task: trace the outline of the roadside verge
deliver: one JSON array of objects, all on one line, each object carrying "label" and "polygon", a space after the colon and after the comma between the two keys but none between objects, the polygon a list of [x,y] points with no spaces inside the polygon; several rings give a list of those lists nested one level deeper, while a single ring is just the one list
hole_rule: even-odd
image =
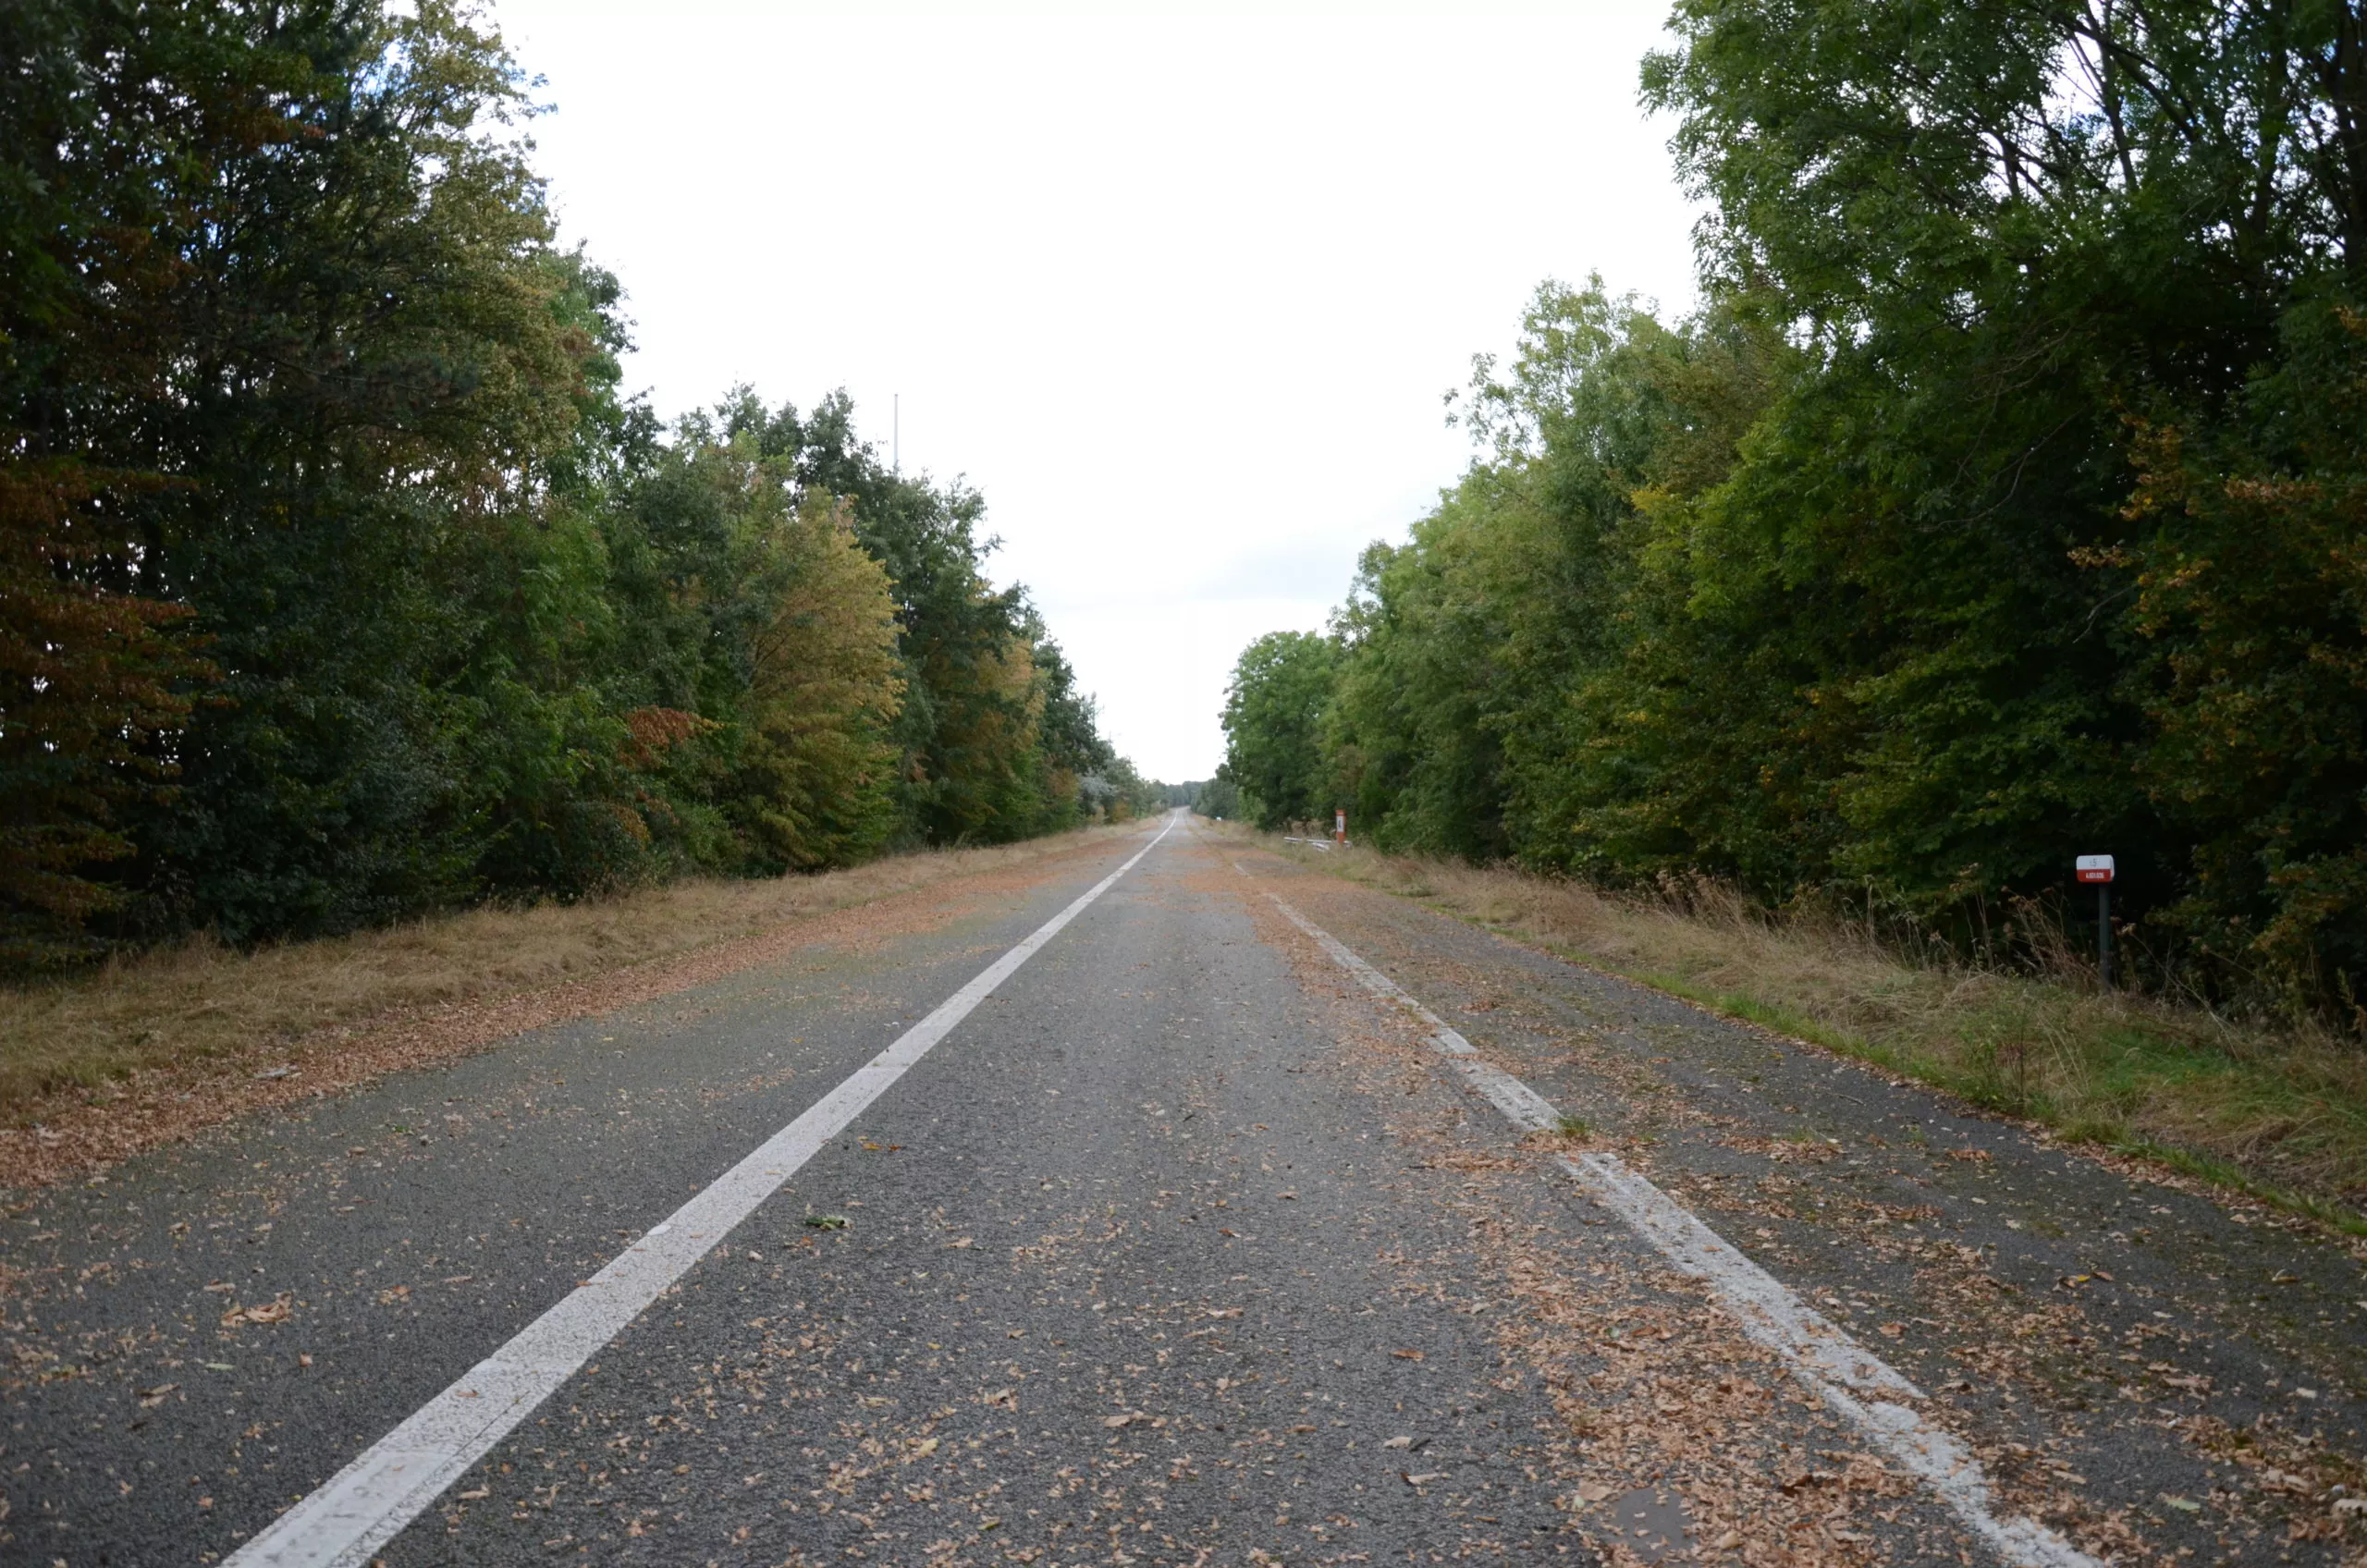
[{"label": "roadside verge", "polygon": [[1314,870],[1416,900],[1544,952],[1662,991],[1710,1011],[1942,1089],[1991,1114],[2012,1119],[2109,1157],[2133,1159],[2300,1214],[2356,1238],[2367,1235],[2367,1052],[2320,1033],[2247,1024],[2142,997],[2103,994],[2072,979],[1910,963],[1860,931],[1837,924],[1772,919],[1737,900],[1703,900],[1693,909],[1610,895],[1580,885],[1513,871],[1354,850],[1319,850],[1233,828],[1259,847]]},{"label": "roadside verge", "polygon": [[1050,862],[1101,850],[1143,826],[1134,822],[987,849],[917,852],[830,874],[743,882],[688,881],[570,905],[477,909],[349,937],[242,952],[201,941],[117,962],[69,980],[0,992],[0,1188],[27,1188],[76,1178],[248,1111],[341,1091],[386,1073],[465,1055],[527,1030],[612,1011],[717,979],[818,942],[861,940],[944,917],[948,894],[985,897],[1040,875]]}]

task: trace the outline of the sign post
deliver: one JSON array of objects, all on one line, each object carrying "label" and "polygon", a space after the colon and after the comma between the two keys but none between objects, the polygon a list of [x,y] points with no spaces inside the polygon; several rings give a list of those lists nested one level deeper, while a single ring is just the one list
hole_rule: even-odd
[{"label": "sign post", "polygon": [[2106,990],[2113,987],[2111,909],[2110,891],[2116,870],[2114,856],[2109,855],[2080,855],[2076,859],[2075,873],[2078,882],[2094,884],[2097,888],[2099,918],[2098,937],[2099,970],[2101,984]]},{"label": "sign post", "polygon": [[1335,843],[1344,847],[1346,840],[1346,822],[1344,809],[1335,809]]}]

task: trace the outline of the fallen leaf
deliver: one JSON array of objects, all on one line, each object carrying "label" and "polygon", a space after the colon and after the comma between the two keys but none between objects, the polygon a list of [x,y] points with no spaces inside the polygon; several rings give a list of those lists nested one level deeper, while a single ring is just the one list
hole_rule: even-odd
[{"label": "fallen leaf", "polygon": [[851,1221],[844,1215],[828,1214],[825,1215],[807,1215],[803,1221],[806,1227],[816,1230],[840,1231],[849,1228]]},{"label": "fallen leaf", "polygon": [[292,1293],[283,1292],[272,1302],[245,1307],[246,1321],[256,1323],[269,1323],[284,1321],[292,1314]]},{"label": "fallen leaf", "polygon": [[1403,1478],[1410,1485],[1418,1487],[1432,1483],[1445,1478],[1445,1473],[1434,1472],[1418,1475],[1405,1474]]},{"label": "fallen leaf", "polygon": [[178,1387],[178,1383],[167,1382],[139,1392],[140,1403],[144,1406],[152,1408],[162,1402],[166,1395],[176,1390]]},{"label": "fallen leaf", "polygon": [[477,1488],[456,1494],[460,1501],[479,1501],[489,1497],[489,1488]]},{"label": "fallen leaf", "polygon": [[1404,1449],[1409,1448],[1413,1440],[1410,1436],[1398,1436],[1386,1440],[1381,1446],[1385,1449]]},{"label": "fallen leaf", "polygon": [[1425,1359],[1424,1353],[1418,1350],[1409,1349],[1401,1349],[1392,1352],[1393,1357],[1419,1363]]}]

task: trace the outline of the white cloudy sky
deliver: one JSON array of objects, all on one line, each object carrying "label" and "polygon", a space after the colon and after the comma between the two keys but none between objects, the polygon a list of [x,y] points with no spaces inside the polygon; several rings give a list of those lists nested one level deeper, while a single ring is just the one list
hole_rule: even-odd
[{"label": "white cloudy sky", "polygon": [[1003,544],[994,572],[1026,582],[1101,705],[1106,731],[1152,776],[1206,778],[1222,755],[1217,715],[1229,666],[1245,641],[1270,629],[1320,627],[1367,541],[1399,534],[1463,469],[1466,443],[1442,424],[1441,394],[1466,379],[1471,353],[1508,347],[1526,295],[1544,276],[1604,278],[1680,308],[1690,300],[1690,209],[1673,185],[1662,124],[1637,107],[1637,62],[1656,41],[1667,0],[1565,0],[1565,4],[833,5],[495,0],[492,15],[555,110],[534,131],[564,229],[623,278],[638,344],[627,378],[670,415],[742,381],[801,407],[843,385],[884,453],[898,397],[903,465],[980,486]]}]

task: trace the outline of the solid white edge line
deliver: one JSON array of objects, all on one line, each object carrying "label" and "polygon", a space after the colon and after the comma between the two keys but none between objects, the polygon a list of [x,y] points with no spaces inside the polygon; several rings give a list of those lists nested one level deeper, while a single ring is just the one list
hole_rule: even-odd
[{"label": "solid white edge line", "polygon": [[786,1126],[362,1454],[227,1557],[224,1568],[355,1568],[425,1511],[450,1484],[514,1428],[942,1039],[993,990],[1159,845],[1180,819],[1179,813],[1140,851],[1019,943]]},{"label": "solid white edge line", "polygon": [[[1702,1280],[1747,1335],[1779,1356],[1797,1378],[1929,1488],[1979,1538],[2017,1568],[2103,1568],[2099,1562],[2038,1522],[1993,1511],[1991,1488],[1977,1459],[1960,1440],[1904,1402],[1923,1399],[1920,1390],[1613,1154],[1590,1152],[1558,1161],[1585,1189],[1682,1271]],[[1554,1108],[1520,1080],[1480,1059],[1475,1047],[1411,995],[1269,890],[1266,895],[1293,924],[1367,989],[1420,1020],[1449,1066],[1523,1132],[1559,1130],[1564,1121]]]}]

